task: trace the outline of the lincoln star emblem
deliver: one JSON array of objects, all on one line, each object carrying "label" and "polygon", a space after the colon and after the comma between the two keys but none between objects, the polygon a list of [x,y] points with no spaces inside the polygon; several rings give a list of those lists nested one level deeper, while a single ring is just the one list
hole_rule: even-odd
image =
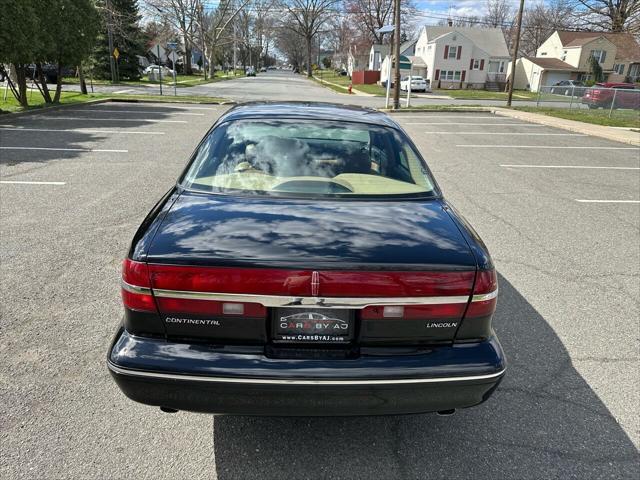
[{"label": "lincoln star emblem", "polygon": [[319,274],[317,271],[313,271],[311,279],[311,290],[312,296],[318,296],[319,294],[319,289],[320,283]]}]

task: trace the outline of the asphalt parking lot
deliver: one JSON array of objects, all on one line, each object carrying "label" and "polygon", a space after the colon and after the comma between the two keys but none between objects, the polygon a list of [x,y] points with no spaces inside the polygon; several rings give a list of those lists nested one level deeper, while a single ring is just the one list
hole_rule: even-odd
[{"label": "asphalt parking lot", "polygon": [[216,417],[186,413],[168,414],[128,401],[113,384],[105,365],[106,350],[122,313],[119,292],[120,264],[133,233],[151,207],[174,182],[196,144],[226,106],[110,103],[0,119],[0,478],[383,478],[453,479],[458,478],[639,478],[640,379],[638,366],[640,231],[640,151],[635,147],[484,113],[415,113],[396,116],[423,153],[447,197],[476,228],[490,248],[498,270],[501,292],[494,324],[510,362],[507,377],[489,402],[447,418],[430,414],[398,417],[300,418]]}]

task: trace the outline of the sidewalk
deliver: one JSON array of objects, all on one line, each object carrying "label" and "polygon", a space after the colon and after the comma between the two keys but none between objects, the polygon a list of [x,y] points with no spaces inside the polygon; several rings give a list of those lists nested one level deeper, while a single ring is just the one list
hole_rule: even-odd
[{"label": "sidewalk", "polygon": [[640,146],[640,132],[629,129],[605,126],[554,117],[536,113],[527,112],[497,107],[493,107],[489,109],[497,115],[499,115],[548,126],[562,129],[574,132],[603,138],[636,146]]}]

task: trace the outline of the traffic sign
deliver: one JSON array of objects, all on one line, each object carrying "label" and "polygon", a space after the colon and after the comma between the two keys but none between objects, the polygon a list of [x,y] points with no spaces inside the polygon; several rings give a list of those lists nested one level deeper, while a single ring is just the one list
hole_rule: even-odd
[{"label": "traffic sign", "polygon": [[175,63],[178,59],[178,57],[175,51],[171,51],[168,55],[168,57],[171,61]]},{"label": "traffic sign", "polygon": [[113,49],[113,55],[116,60],[118,60],[120,53],[117,47]]}]

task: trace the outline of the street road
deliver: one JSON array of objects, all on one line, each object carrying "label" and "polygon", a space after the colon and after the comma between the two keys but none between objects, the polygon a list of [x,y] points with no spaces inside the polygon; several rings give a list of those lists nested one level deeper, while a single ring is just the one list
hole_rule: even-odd
[{"label": "street road", "polygon": [[640,201],[640,166],[637,148],[484,113],[397,114],[397,118],[415,140],[447,196],[478,230],[492,252],[499,273],[500,297],[494,324],[509,360],[508,376],[486,404],[442,418],[433,414],[392,417],[334,418],[276,418],[218,417],[186,413],[168,414],[127,400],[111,380],[105,364],[107,348],[122,314],[119,292],[120,264],[132,235],[151,207],[175,181],[196,143],[226,107],[220,106],[109,103],[0,119],[0,479],[152,478],[265,479],[275,478],[422,479],[553,479],[638,478],[640,473],[638,333],[639,324],[640,204],[615,202]]},{"label": "street road", "polygon": [[[260,100],[283,100],[322,101],[337,103],[344,103],[379,108],[385,106],[385,97],[341,94],[308,79],[304,75],[294,74],[289,71],[276,70],[263,73],[258,73],[256,77],[240,77],[236,79],[176,89],[177,95],[199,95],[224,98],[230,100],[240,102]],[[464,105],[505,106],[505,100],[470,100],[452,99],[445,96],[425,98],[421,94],[411,96],[411,105]],[[108,86],[94,86],[95,92],[159,94],[159,85],[130,86],[122,85]],[[171,96],[175,94],[172,84],[164,85],[163,94]],[[537,102],[527,101],[519,101],[515,96],[514,104],[525,106],[535,106]],[[568,107],[570,103],[562,101],[552,103],[557,107],[563,106]],[[64,90],[79,90],[78,85],[65,85]],[[406,98],[406,92],[402,95]]]}]

